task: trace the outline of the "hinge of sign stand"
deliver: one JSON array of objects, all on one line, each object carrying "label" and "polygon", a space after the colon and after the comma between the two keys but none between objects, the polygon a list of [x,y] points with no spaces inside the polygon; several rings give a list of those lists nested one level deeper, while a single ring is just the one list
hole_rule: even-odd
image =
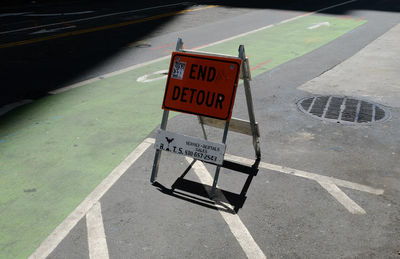
[{"label": "hinge of sign stand", "polygon": [[239,78],[242,79],[246,79],[250,81],[253,79],[251,79],[250,66],[249,61],[247,57],[242,61],[242,70],[241,68]]}]

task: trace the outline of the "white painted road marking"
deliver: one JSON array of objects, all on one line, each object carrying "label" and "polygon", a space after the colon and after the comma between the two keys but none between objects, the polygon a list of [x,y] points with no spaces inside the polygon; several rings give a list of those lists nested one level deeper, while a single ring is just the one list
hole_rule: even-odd
[{"label": "white painted road marking", "polygon": [[[250,259],[256,259],[267,258],[263,252],[259,247],[253,238],[248,230],[227,200],[225,196],[221,193],[218,193],[214,198],[217,203],[221,203],[225,206],[217,207],[220,213],[228,225],[231,231],[239,243],[246,255]],[[193,166],[194,171],[197,176],[200,180],[202,184],[212,186],[213,182],[213,179],[208,171],[204,165],[201,161],[196,161]],[[189,164],[192,164],[193,159],[185,157]],[[228,206],[229,211],[225,210]]]},{"label": "white painted road marking", "polygon": [[[381,189],[377,189],[364,185],[343,180],[337,179],[332,177],[320,175],[282,166],[266,163],[261,161],[259,167],[270,170],[278,172],[305,178],[316,181],[346,208],[350,213],[355,214],[366,214],[365,210],[363,209],[346,195],[338,186],[345,187],[351,189],[369,193],[377,195],[382,195],[385,191]],[[226,154],[225,157],[230,160],[250,165],[254,164],[254,160],[240,157],[232,155]]]},{"label": "white painted road marking", "polygon": [[163,79],[166,79],[168,75],[168,70],[160,70],[155,72],[154,72],[150,74],[147,74],[138,78],[137,77],[137,82],[142,82],[146,83],[147,82],[151,82]]},{"label": "white painted road marking", "polygon": [[59,27],[61,28],[47,29],[41,29],[41,30],[30,33],[31,35],[38,34],[50,33],[55,32],[62,30],[76,28],[76,26],[72,25],[73,26]]},{"label": "white painted road marking", "polygon": [[30,12],[23,12],[21,13],[6,13],[0,14],[0,18],[4,17],[13,16],[17,16],[27,14]]},{"label": "white painted road marking", "polygon": [[89,211],[86,215],[87,231],[88,238],[89,256],[92,259],[108,259],[109,257],[107,243],[105,234],[100,202],[98,200]]},{"label": "white painted road marking", "polygon": [[68,234],[72,229],[88,212],[93,206],[97,202],[140,156],[148,149],[151,144],[154,144],[154,139],[145,139],[139,146],[108,175],[108,177],[103,180],[74,211],[42,242],[40,246],[29,258],[33,259],[46,258]]},{"label": "white painted road marking", "polygon": [[322,182],[317,182],[327,191],[343,205],[350,213],[355,214],[366,214],[366,211],[362,208],[356,203],[352,200],[336,185],[332,183]]},{"label": "white painted road marking", "polygon": [[320,23],[312,25],[307,28],[311,30],[316,29],[322,26],[326,26],[329,27],[330,25],[330,23],[328,22],[322,22]]},{"label": "white painted road marking", "polygon": [[[147,149],[152,144],[156,141],[153,139],[146,139],[116,168],[109,175],[62,223],[47,237],[29,258],[46,258],[69,233],[76,224],[80,220],[86,215],[88,211],[121,176]],[[104,78],[124,73],[140,67],[170,58],[170,55],[139,64],[134,65],[126,68],[84,81],[50,92],[52,94],[56,94],[90,83],[100,80]],[[379,195],[383,193],[383,190],[376,189],[366,186],[342,180],[324,176],[320,176],[318,177],[330,179],[335,184],[340,186],[371,193]],[[352,0],[341,3],[309,13],[285,20],[279,23],[280,24],[294,20],[343,5],[357,1],[359,0]],[[20,29],[11,31],[0,32],[0,35],[3,34],[25,30],[41,28],[53,25],[58,25],[66,23],[64,22],[60,23],[57,23]],[[273,25],[269,25],[244,34],[240,34],[228,39],[233,39],[264,29],[276,26],[277,24]],[[221,41],[205,45],[209,46],[217,44],[226,40]],[[319,175],[303,172],[305,174],[318,176]],[[132,12],[137,11],[141,11],[139,10],[133,10]],[[82,20],[81,18],[80,20],[75,20],[75,22]],[[101,18],[99,17],[91,17],[94,18]],[[192,50],[198,49],[197,47]],[[109,14],[113,15],[117,14]]]},{"label": "white painted road marking", "polygon": [[79,12],[60,13],[47,13],[37,14],[33,13],[25,15],[25,16],[38,17],[44,17],[61,16],[65,16],[78,15],[87,14],[95,12],[96,11],[81,11]]},{"label": "white painted road marking", "polygon": [[96,82],[105,78],[107,78],[127,72],[131,71],[138,68],[158,62],[170,58],[170,55],[163,57],[146,62],[134,65],[117,71],[112,72],[90,79],[79,82],[65,87],[54,90],[49,92],[49,94],[58,94],[78,87],[83,86],[87,84]]},{"label": "white painted road marking", "polygon": [[[147,138],[117,167],[109,175],[56,229],[44,240],[40,246],[29,258],[31,259],[42,258],[46,258],[69,233],[72,229],[88,212],[93,206],[111,187],[125,172],[151,145],[155,143],[155,139],[151,138]],[[317,182],[340,202],[353,214],[363,214],[364,210],[342,192],[337,186],[339,186],[377,195],[383,194],[384,190],[374,188],[364,185],[330,177],[281,166],[260,162],[260,167],[270,170],[313,180]],[[224,155],[228,159],[250,165],[254,164],[254,160],[227,154]],[[200,180],[209,185],[213,182],[210,175],[207,177],[202,175]],[[226,209],[226,198],[220,200]],[[238,238],[248,240],[246,236],[242,238],[238,233]],[[225,217],[222,213],[223,209],[219,207],[221,214]],[[230,210],[233,212],[232,206],[229,205]],[[196,168],[200,167],[195,162]],[[225,219],[229,221],[232,219]]]},{"label": "white painted road marking", "polygon": [[1,116],[14,109],[20,106],[22,106],[26,104],[31,103],[34,101],[30,99],[25,99],[23,100],[9,104],[8,104],[4,106],[0,107],[0,116]]}]

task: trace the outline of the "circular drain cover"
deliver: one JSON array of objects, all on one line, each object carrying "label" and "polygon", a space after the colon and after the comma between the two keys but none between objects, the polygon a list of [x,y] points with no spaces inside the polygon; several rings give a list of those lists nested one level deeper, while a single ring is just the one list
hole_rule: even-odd
[{"label": "circular drain cover", "polygon": [[338,123],[343,123],[348,124],[382,122],[386,120],[390,117],[390,112],[380,105],[375,103],[348,97],[328,96],[315,96],[301,99],[297,104],[299,109],[303,112],[317,118]]}]

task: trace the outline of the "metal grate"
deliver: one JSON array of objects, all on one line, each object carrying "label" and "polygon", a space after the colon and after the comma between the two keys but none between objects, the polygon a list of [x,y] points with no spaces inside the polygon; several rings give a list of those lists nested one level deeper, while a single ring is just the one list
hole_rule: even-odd
[{"label": "metal grate", "polygon": [[334,96],[317,96],[313,97],[309,97],[302,99],[297,103],[300,110],[305,113],[317,118],[338,123],[352,124],[361,123],[365,124],[366,123],[382,122],[390,118],[390,112],[380,105],[375,103],[370,102],[354,98]]}]

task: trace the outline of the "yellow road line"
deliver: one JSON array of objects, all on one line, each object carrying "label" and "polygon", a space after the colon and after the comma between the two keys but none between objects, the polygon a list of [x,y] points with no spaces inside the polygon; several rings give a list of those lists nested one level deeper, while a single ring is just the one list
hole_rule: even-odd
[{"label": "yellow road line", "polygon": [[0,49],[5,48],[24,45],[45,41],[55,39],[84,34],[99,31],[116,28],[122,27],[134,24],[155,20],[176,15],[183,14],[189,12],[199,11],[210,8],[216,7],[216,5],[208,5],[208,6],[200,8],[184,10],[166,13],[148,17],[141,19],[123,22],[121,23],[102,26],[74,31],[57,34],[39,38],[35,38],[21,41],[6,43],[0,45]]}]

